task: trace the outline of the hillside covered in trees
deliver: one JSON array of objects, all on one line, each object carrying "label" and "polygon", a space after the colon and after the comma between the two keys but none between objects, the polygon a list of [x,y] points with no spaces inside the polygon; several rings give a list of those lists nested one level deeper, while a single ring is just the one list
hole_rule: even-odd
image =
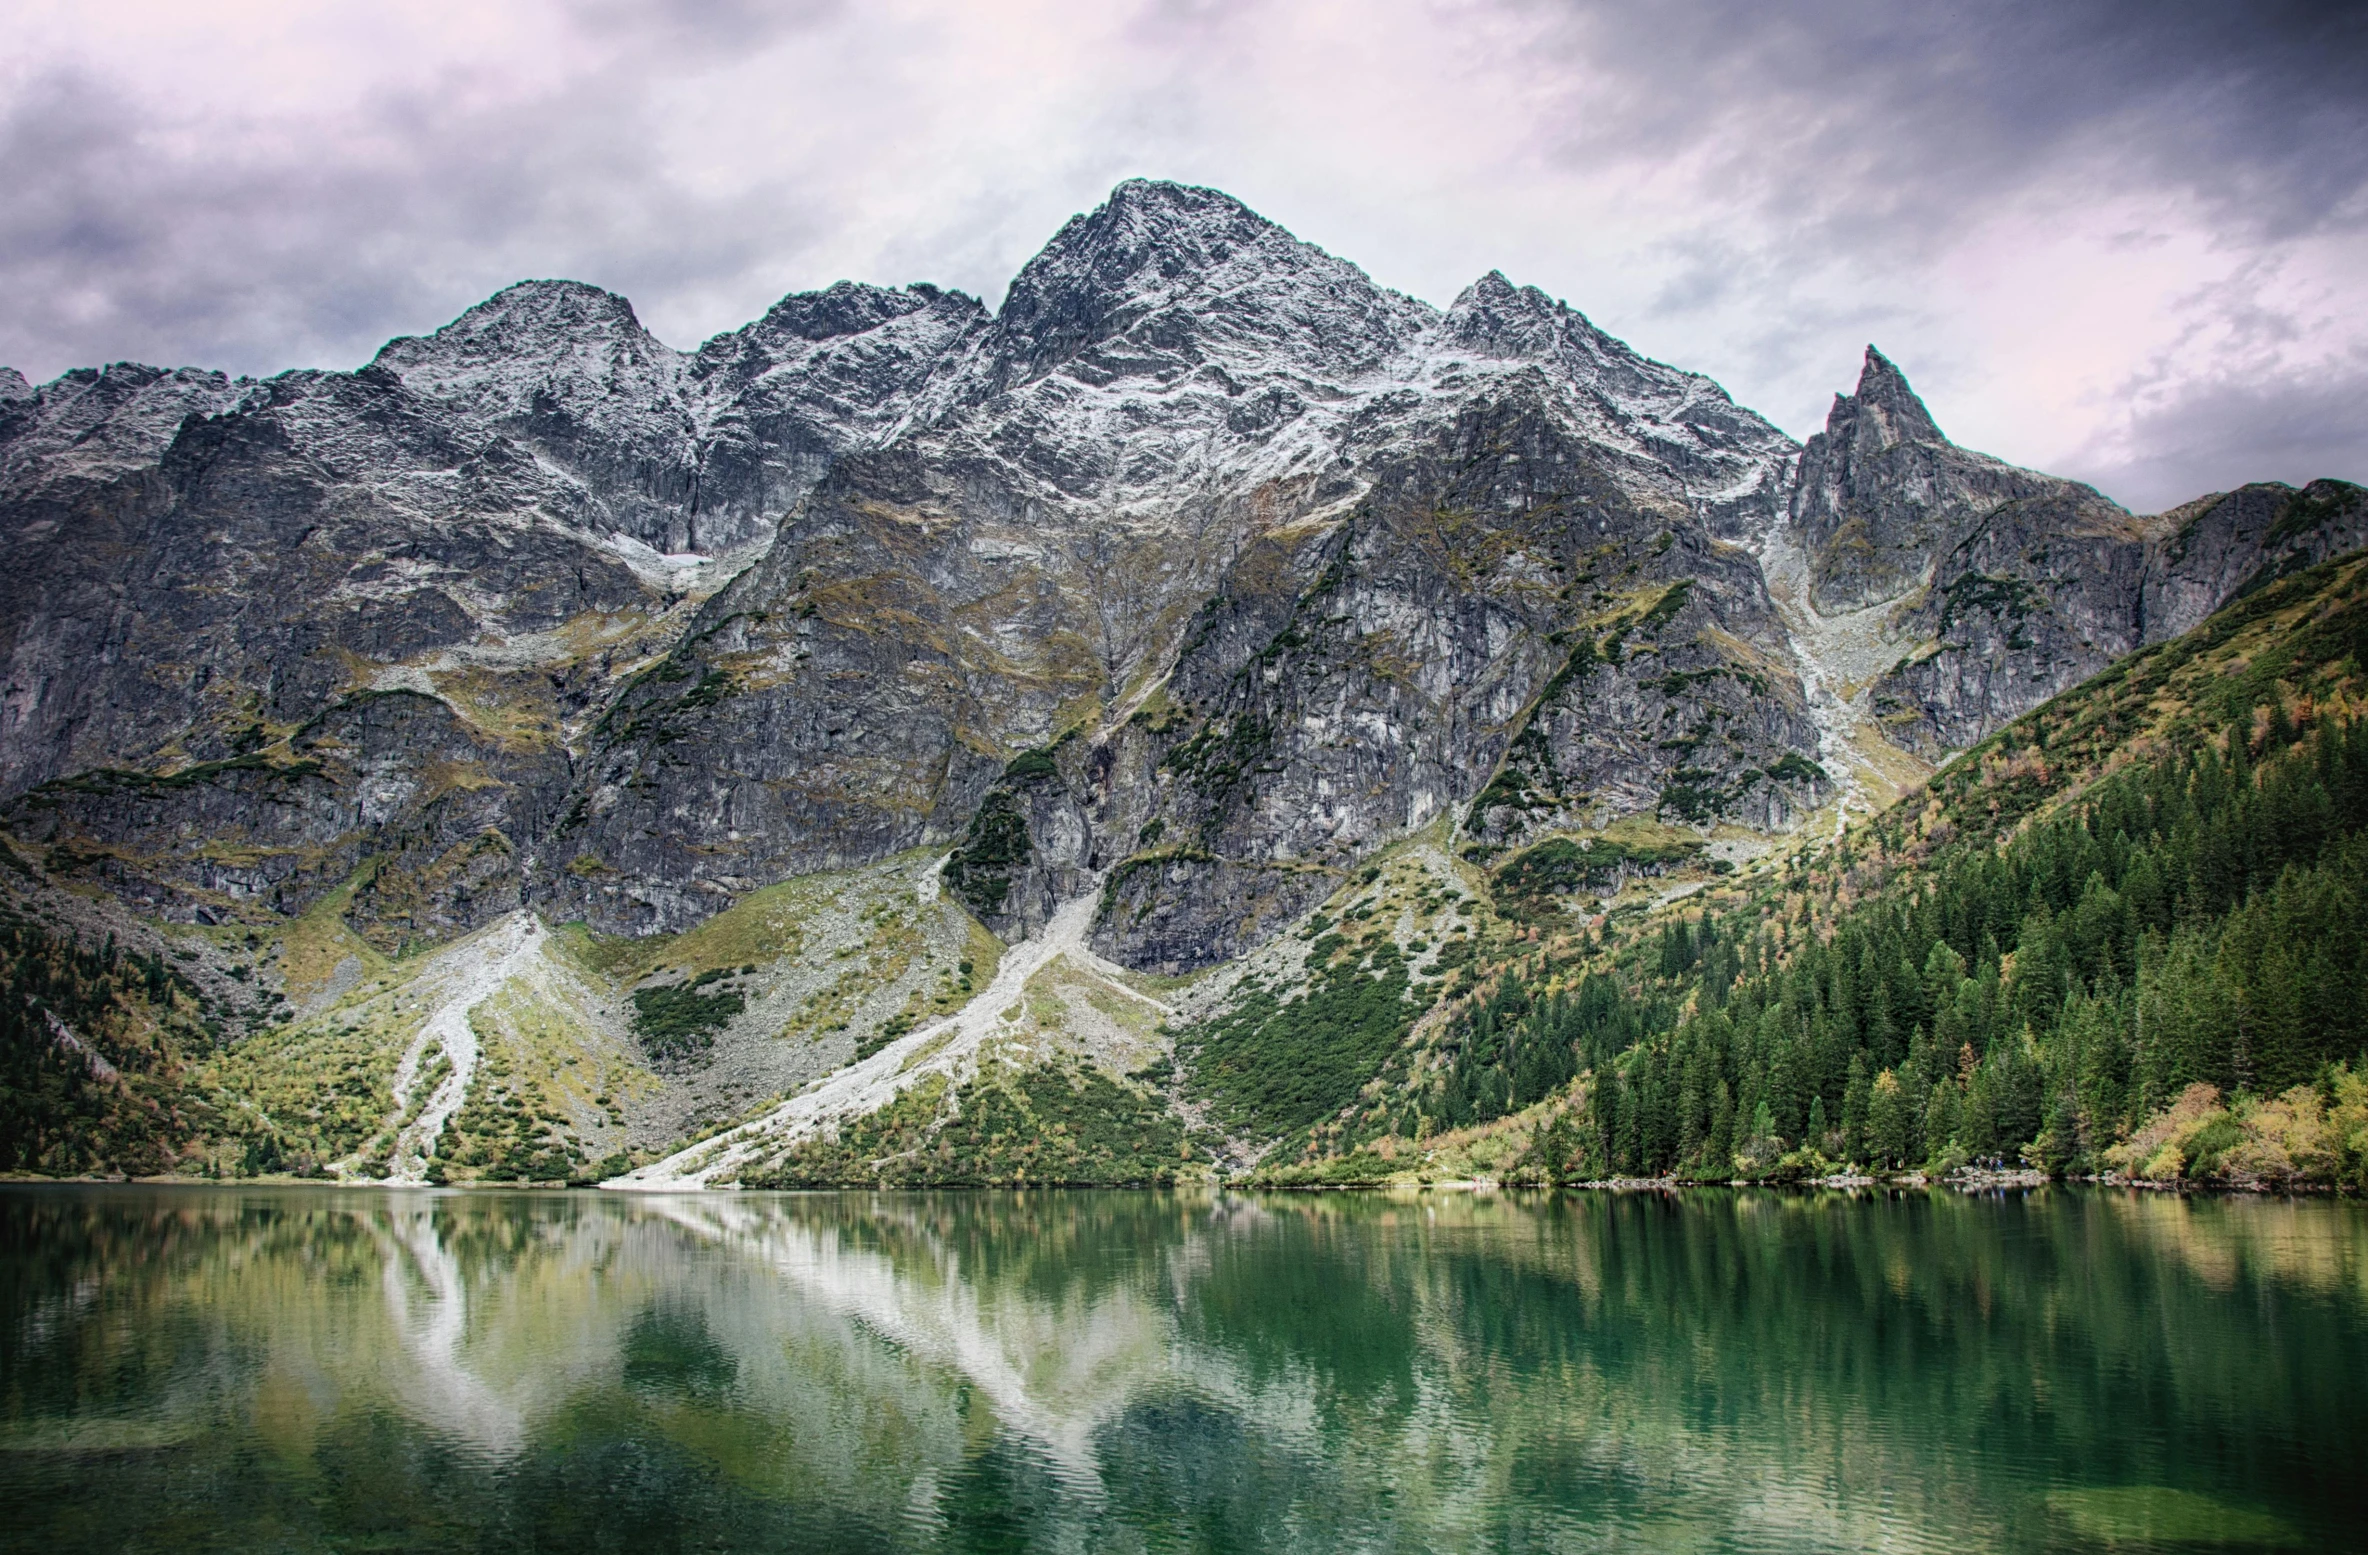
[{"label": "hillside covered in trees", "polygon": [[1337,1180],[1387,1169],[1380,1138],[1470,1128],[1529,1110],[1535,1133],[1516,1173],[1555,1181],[1628,1177],[1800,1179],[1850,1165],[1884,1173],[1995,1164],[2168,1179],[2368,1184],[2368,837],[2368,720],[2361,704],[2368,653],[2368,561],[2355,557],[2269,583],[2185,637],[2133,657],[2036,710],[1946,767],[1922,793],[1761,887],[1733,887],[1659,916],[1522,948],[1495,966],[1448,1024],[1426,1084],[1345,1136],[1352,1149],[1324,1165],[1315,1150],[1284,1175]]}]

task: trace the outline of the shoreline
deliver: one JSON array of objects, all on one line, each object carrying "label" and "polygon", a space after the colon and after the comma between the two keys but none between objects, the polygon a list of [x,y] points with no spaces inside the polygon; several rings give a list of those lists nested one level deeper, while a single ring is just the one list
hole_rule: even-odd
[{"label": "shoreline", "polygon": [[[1743,1179],[1617,1178],[1550,1184],[1481,1178],[1451,1179],[1430,1182],[1274,1183],[1237,1179],[1191,1179],[1162,1184],[1053,1182],[929,1184],[853,1184],[776,1189],[746,1189],[737,1184],[658,1190],[658,1194],[739,1195],[771,1192],[796,1193],[1168,1192],[1196,1188],[1217,1192],[1299,1194],[1354,1193],[1647,1193],[1674,1194],[1693,1189],[1755,1189],[1784,1193],[1923,1189],[1973,1194],[2024,1191],[2051,1186],[2103,1188],[2193,1196],[2299,1196],[2340,1198],[2354,1196],[2344,1185],[2306,1182],[2272,1183],[2158,1182],[2106,1174],[2054,1177],[2035,1171],[1958,1172],[1937,1179],[1920,1172],[1881,1177],[1851,1172],[1783,1183]],[[286,1176],[239,1177],[86,1175],[62,1177],[0,1172],[0,1188],[27,1187],[288,1188],[419,1193],[605,1193],[621,1198],[654,1196],[649,1188],[595,1183],[504,1181],[434,1184]]]}]

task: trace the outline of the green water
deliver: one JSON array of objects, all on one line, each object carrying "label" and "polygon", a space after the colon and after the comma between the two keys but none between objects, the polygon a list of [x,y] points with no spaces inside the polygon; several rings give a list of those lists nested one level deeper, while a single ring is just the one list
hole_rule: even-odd
[{"label": "green water", "polygon": [[2368,1211],[2355,1204],[2045,1191],[2027,1196],[1245,1196],[1113,1193],[629,1196],[318,1190],[0,1188],[0,1548],[36,1550],[1968,1550],[2368,1547]]}]

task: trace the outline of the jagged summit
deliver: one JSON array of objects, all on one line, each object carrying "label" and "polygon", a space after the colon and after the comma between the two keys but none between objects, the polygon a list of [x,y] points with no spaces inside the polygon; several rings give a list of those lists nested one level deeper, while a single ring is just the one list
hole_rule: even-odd
[{"label": "jagged summit", "polygon": [[1899,368],[1870,344],[1855,393],[1836,397],[1825,427],[1803,447],[1791,501],[1791,519],[1810,549],[1813,603],[1824,612],[1846,611],[1902,596],[1932,580],[1934,568],[1989,515],[2014,503],[2026,525],[2040,520],[2069,535],[2116,528],[2128,515],[2090,487],[2012,465],[1948,441]]},{"label": "jagged summit", "polygon": [[1028,314],[1028,299],[1053,288],[1047,282],[1088,278],[1108,287],[1122,287],[1148,268],[1172,281],[1194,268],[1223,263],[1241,249],[1266,243],[1297,244],[1292,234],[1233,197],[1215,189],[1134,178],[1117,185],[1100,206],[1070,219],[1016,277],[1012,287],[1024,300],[1016,310],[1008,298],[1003,312],[1007,322],[1017,322]]},{"label": "jagged summit", "polygon": [[1949,442],[1897,366],[1870,345],[1856,393],[1838,397],[1827,425],[1802,451],[1790,516],[1808,548],[1812,603],[1828,615],[1881,609],[1880,631],[1898,655],[1870,692],[1894,742],[1933,759],[1968,744],[2131,651],[2188,630],[2259,577],[2327,559],[2363,539],[2363,517],[2348,488],[2297,493],[2275,484],[2247,487],[2153,520],[2140,520],[2088,485],[2015,466]]},{"label": "jagged summit", "polygon": [[1493,269],[1462,292],[1449,307],[1442,326],[1447,339],[1466,348],[1509,357],[1535,358],[1550,352],[1558,337],[1574,326],[1592,333],[1593,325],[1567,303],[1553,298],[1533,285],[1515,285],[1499,270]]},{"label": "jagged summit", "polygon": [[393,339],[374,356],[371,366],[395,373],[412,392],[442,399],[477,416],[495,419],[571,414],[612,433],[622,433],[651,406],[675,407],[681,396],[684,357],[645,330],[628,299],[591,284],[565,280],[532,280],[505,288],[429,335]]},{"label": "jagged summit", "polygon": [[1653,361],[1594,324],[1583,312],[1531,285],[1516,285],[1493,269],[1458,296],[1440,324],[1444,346],[1495,358],[1549,366],[1578,383],[1622,398],[1646,397],[1672,404],[1699,396],[1733,404],[1723,389],[1706,376]]},{"label": "jagged summit", "polygon": [[166,369],[119,361],[100,369],[76,368],[10,402],[13,408],[0,429],[0,505],[57,499],[89,482],[110,482],[158,463],[187,419],[215,413],[237,401],[250,383],[216,371],[192,368]]},{"label": "jagged summit", "polygon": [[895,288],[842,280],[822,290],[789,294],[774,304],[760,319],[745,327],[712,338],[701,349],[702,356],[726,343],[749,339],[818,342],[854,336],[925,309],[942,308],[957,312],[985,314],[982,306],[967,294],[921,282]]},{"label": "jagged summit", "polygon": [[[1,582],[0,801],[94,768],[173,775],[338,713],[368,798],[281,752],[309,807],[258,809],[227,787],[160,790],[144,878],[179,911],[207,894],[304,906],[355,858],[411,849],[359,909],[433,937],[523,902],[620,931],[685,926],[756,885],[965,836],[1014,755],[1080,733],[1111,762],[1025,798],[1041,857],[986,919],[1021,926],[1161,838],[1190,854],[1130,883],[1133,918],[1096,929],[1113,953],[1163,964],[1203,960],[1219,917],[1274,925],[1275,904],[1390,837],[1476,800],[1490,846],[1628,818],[1782,828],[1825,793],[1799,683],[1823,648],[1776,614],[1767,569],[1774,535],[1819,610],[1888,607],[1870,652],[1923,676],[1886,685],[1947,746],[2119,643],[2151,560],[2125,543],[2133,521],[2090,490],[1953,447],[1895,365],[1870,347],[1859,383],[1805,450],[1701,375],[1650,360],[1561,300],[1491,270],[1442,310],[1396,292],[1218,190],[1132,179],[1056,233],[992,314],[960,291],[843,282],[791,296],[686,354],[652,337],[625,298],[580,281],[523,281],[351,373],[293,372],[263,384],[121,366],[10,394],[0,415],[0,513],[16,564]],[[2288,522],[2267,496],[2199,538],[2146,619],[2207,607]],[[127,817],[94,800],[84,823],[130,847]],[[2021,611],[2025,585],[2067,603],[2053,626]],[[226,826],[245,850],[183,855]],[[1966,637],[1981,610],[1996,618],[1994,645]]]},{"label": "jagged summit", "polygon": [[1947,442],[1925,405],[1899,368],[1870,343],[1867,347],[1857,387],[1853,395],[1837,395],[1827,423],[1829,436],[1846,428],[1853,436],[1874,438],[1876,448],[1888,448],[1906,441]]},{"label": "jagged summit", "polygon": [[33,388],[19,371],[11,367],[0,366],[0,401],[11,401],[31,398],[34,392]]},{"label": "jagged summit", "polygon": [[580,344],[596,339],[674,354],[643,329],[628,298],[594,285],[562,278],[519,281],[502,289],[427,335],[395,337],[379,350],[372,362],[405,374],[417,367],[509,356],[532,351],[541,342],[563,339]]},{"label": "jagged summit", "polygon": [[1131,179],[1092,212],[1074,218],[1014,277],[997,320],[1008,381],[1023,381],[1083,356],[1091,376],[1147,360],[1177,372],[1240,350],[1282,355],[1300,368],[1335,376],[1371,369],[1437,316],[1427,305],[1379,287],[1359,268],[1322,250],[1217,190]]},{"label": "jagged summit", "polygon": [[1212,187],[1139,177],[1120,181],[1096,210],[1065,225],[1064,232],[1083,226],[1084,230],[1119,231],[1134,237],[1173,242],[1193,234],[1204,235],[1204,240],[1223,242],[1228,235],[1284,230],[1232,195]]}]

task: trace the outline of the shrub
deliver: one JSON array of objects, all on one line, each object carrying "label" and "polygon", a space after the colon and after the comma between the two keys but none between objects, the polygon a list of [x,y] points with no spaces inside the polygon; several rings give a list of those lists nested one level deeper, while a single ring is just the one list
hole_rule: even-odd
[{"label": "shrub", "polygon": [[745,996],[737,990],[701,991],[733,973],[728,969],[715,969],[685,982],[638,989],[631,995],[636,1009],[635,1029],[654,1060],[684,1060],[703,1055],[712,1044],[712,1033],[725,1025],[745,1008]]}]

